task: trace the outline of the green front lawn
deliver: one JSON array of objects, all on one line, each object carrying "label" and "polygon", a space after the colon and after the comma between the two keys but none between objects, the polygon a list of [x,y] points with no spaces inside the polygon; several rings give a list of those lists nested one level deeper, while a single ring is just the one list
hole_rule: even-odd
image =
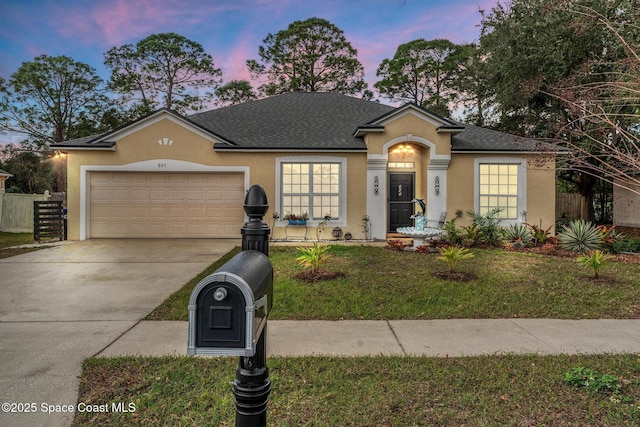
[{"label": "green front lawn", "polygon": [[[560,356],[508,355],[455,358],[393,357],[335,358],[330,357],[268,358],[272,391],[267,415],[269,425],[362,426],[449,425],[486,426],[520,425],[623,426],[640,425],[640,356],[631,354]],[[453,282],[433,277],[434,273],[448,268],[432,254],[402,253],[366,246],[333,246],[327,267],[347,274],[345,278],[308,284],[292,277],[302,269],[297,265],[295,248],[273,247],[269,250],[275,273],[274,306],[269,319],[402,319],[532,317],[561,318],[636,318],[640,316],[640,264],[613,262],[601,272],[603,279],[595,280],[574,259],[474,248],[475,258],[461,262],[459,269],[474,273],[479,278],[468,282]],[[79,401],[99,405],[135,405],[134,413],[77,413],[73,426],[113,425],[117,426],[140,425],[183,426],[202,425],[232,426],[235,419],[231,387],[238,358],[165,358],[92,358],[84,362]],[[194,286],[238,252],[237,248],[196,277],[152,313],[147,319],[187,320],[187,301]],[[596,371],[620,387],[615,391],[595,391],[565,383],[565,373],[583,367]]]},{"label": "green front lawn", "polygon": [[40,249],[38,248],[13,248],[11,247],[34,243],[33,233],[14,233],[0,232],[0,258],[5,258]]},{"label": "green front lawn", "polygon": [[[550,318],[567,319],[590,318],[640,318],[640,264],[613,261],[601,271],[602,279],[594,280],[590,271],[585,269],[573,259],[527,253],[511,252],[499,249],[471,249],[476,257],[461,262],[457,269],[473,273],[479,277],[468,282],[456,282],[433,277],[434,272],[447,270],[447,266],[433,254],[397,252],[371,246],[336,246],[331,247],[331,257],[325,267],[345,273],[346,277],[329,281],[309,283],[293,278],[302,269],[295,260],[297,253],[293,247],[270,247],[270,256],[274,269],[274,305],[269,319],[318,319],[325,320],[348,319],[434,319],[457,318]],[[187,308],[190,292],[203,274],[165,302],[147,318],[154,320],[187,320]],[[219,262],[208,270],[213,271],[224,263]]]},{"label": "green front lawn", "polygon": [[[636,355],[542,356],[510,355],[460,358],[427,358],[389,357],[341,358],[314,357],[296,358],[268,358],[272,388],[267,415],[268,426],[434,426],[438,425],[469,426],[640,426],[640,357]],[[79,402],[101,405],[135,404],[135,413],[77,413],[73,426],[120,426],[143,425],[174,426],[234,426],[235,414],[231,384],[234,378],[237,358],[184,358],[145,358],[87,359],[81,379]],[[592,391],[565,383],[565,373],[581,366],[614,377],[621,388],[617,391]]]}]

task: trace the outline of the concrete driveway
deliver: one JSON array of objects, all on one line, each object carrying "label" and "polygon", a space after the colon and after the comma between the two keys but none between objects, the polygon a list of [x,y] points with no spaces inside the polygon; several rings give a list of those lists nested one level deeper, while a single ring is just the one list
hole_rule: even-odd
[{"label": "concrete driveway", "polygon": [[65,426],[71,423],[74,413],[62,412],[70,405],[77,409],[78,378],[83,360],[98,353],[135,325],[171,294],[240,242],[236,240],[199,240],[158,239],[154,240],[93,240],[71,243],[0,260],[0,401],[3,405],[0,414],[0,426]]}]

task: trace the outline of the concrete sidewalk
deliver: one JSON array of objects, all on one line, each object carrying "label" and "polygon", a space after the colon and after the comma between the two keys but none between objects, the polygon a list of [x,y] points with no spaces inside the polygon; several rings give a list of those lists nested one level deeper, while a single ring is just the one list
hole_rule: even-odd
[{"label": "concrete sidewalk", "polygon": [[[448,357],[503,354],[507,353],[548,355],[556,354],[635,353],[640,353],[640,320],[564,320],[542,319],[457,319],[453,320],[332,321],[284,321],[270,320],[268,324],[267,349],[269,356],[290,356],[323,355],[339,356],[394,355]],[[162,356],[167,355],[186,355],[187,332],[188,322],[170,321],[141,321],[99,353],[98,356],[110,357],[125,355]]]}]

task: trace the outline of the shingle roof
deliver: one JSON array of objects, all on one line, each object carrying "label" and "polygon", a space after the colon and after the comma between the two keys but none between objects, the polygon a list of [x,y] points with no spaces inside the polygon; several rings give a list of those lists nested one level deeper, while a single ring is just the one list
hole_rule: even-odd
[{"label": "shingle roof", "polygon": [[[236,105],[220,108],[184,117],[174,112],[164,110],[181,118],[215,137],[219,142],[215,143],[215,150],[285,150],[289,151],[314,150],[365,151],[366,146],[359,130],[368,131],[381,131],[384,127],[376,125],[384,119],[411,106],[409,103],[397,108],[372,101],[355,98],[337,93],[315,92],[293,92]],[[488,151],[541,151],[541,142],[471,125],[456,122],[438,116],[417,106],[413,106],[443,123],[442,129],[452,130],[452,152]],[[103,149],[113,147],[114,142],[108,139],[112,133],[90,136],[57,144],[52,148]],[[160,110],[150,116],[164,111]]]},{"label": "shingle roof", "polygon": [[552,145],[529,138],[521,137],[498,131],[467,124],[460,123],[464,128],[463,132],[453,135],[452,142],[452,151],[529,151],[527,152],[540,151]]},{"label": "shingle roof", "polygon": [[393,107],[336,93],[305,92],[283,94],[272,97],[189,116],[188,119],[206,128],[213,130],[218,134],[235,143],[235,147],[216,143],[216,149],[234,148],[253,149],[301,149],[366,150],[363,138],[353,137],[358,125],[367,123],[372,119],[393,110]]}]

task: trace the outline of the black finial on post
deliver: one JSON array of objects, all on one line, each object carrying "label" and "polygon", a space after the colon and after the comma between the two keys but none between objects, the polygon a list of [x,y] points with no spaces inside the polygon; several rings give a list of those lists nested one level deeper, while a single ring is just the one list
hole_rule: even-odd
[{"label": "black finial on post", "polygon": [[256,184],[251,186],[247,193],[244,203],[244,211],[250,219],[241,227],[242,243],[242,250],[257,250],[268,256],[268,246],[270,229],[268,225],[263,219],[269,207],[266,194],[264,190],[261,186]]}]

